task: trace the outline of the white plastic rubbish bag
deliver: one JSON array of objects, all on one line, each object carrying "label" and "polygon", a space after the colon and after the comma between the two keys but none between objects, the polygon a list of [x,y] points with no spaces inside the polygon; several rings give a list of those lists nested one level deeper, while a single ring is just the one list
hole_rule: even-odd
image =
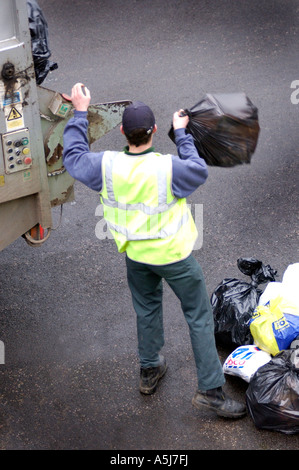
[{"label": "white plastic rubbish bag", "polygon": [[263,351],[255,345],[245,345],[239,347],[232,352],[227,358],[223,365],[223,369],[224,373],[230,375],[239,377],[249,383],[251,379],[257,370],[262,366],[267,363],[271,360],[271,355],[265,351]]},{"label": "white plastic rubbish bag", "polygon": [[277,297],[282,297],[287,300],[292,304],[299,306],[299,263],[296,263],[289,265],[283,275],[282,282],[269,282],[261,296],[260,296],[258,304],[261,305],[266,305],[269,301],[274,299]]}]

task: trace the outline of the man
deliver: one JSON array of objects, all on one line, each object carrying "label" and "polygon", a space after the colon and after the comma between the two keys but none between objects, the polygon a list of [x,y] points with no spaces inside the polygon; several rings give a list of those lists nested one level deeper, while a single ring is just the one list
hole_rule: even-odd
[{"label": "man", "polygon": [[122,152],[109,151],[97,153],[90,152],[87,137],[87,111],[91,95],[87,88],[82,93],[82,83],[77,83],[72,90],[71,99],[75,109],[73,118],[69,120],[64,133],[64,165],[71,175],[92,189],[98,191],[104,208],[104,216],[120,252],[126,252],[127,278],[137,319],[138,348],[140,363],[140,393],[151,394],[155,392],[158,382],[166,372],[166,362],[160,352],[164,343],[162,305],[162,279],[166,280],[179,299],[188,325],[198,378],[198,388],[192,400],[193,405],[198,408],[207,407],[216,411],[219,416],[238,418],[246,415],[246,407],[224,395],[222,388],[225,381],[215,344],[213,316],[201,267],[191,254],[197,237],[196,227],[185,200],[197,187],[204,183],[207,177],[207,167],[203,159],[199,157],[191,136],[185,133],[189,118],[179,111],[173,114],[173,125],[176,141],[178,156],[155,153],[152,143],[157,127],[152,110],[142,102],[134,102],[125,109],[120,130],[126,137],[128,145]]}]

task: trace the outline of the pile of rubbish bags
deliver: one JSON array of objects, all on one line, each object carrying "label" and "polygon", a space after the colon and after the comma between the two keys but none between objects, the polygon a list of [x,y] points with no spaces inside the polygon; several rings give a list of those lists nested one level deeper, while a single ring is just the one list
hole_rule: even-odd
[{"label": "pile of rubbish bags", "polygon": [[[231,278],[225,279],[218,285],[211,297],[215,327],[215,337],[217,341],[230,347],[232,351],[223,364],[223,373],[241,378],[249,384],[246,393],[246,402],[249,413],[257,428],[281,432],[287,434],[294,434],[299,432],[299,273],[299,262],[289,265],[283,275],[281,283],[275,280],[276,272],[269,265],[265,266],[262,262],[253,258],[240,258],[237,263],[241,273],[251,276],[251,282]],[[268,283],[263,291],[258,287],[264,283]]]}]

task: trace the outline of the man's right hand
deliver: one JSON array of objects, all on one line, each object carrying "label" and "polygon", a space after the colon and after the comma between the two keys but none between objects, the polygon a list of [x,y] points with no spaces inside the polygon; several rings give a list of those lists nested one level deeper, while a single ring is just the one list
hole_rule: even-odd
[{"label": "man's right hand", "polygon": [[183,109],[181,109],[173,114],[173,128],[176,129],[182,128],[186,128],[189,121],[189,116],[185,114]]},{"label": "man's right hand", "polygon": [[90,92],[82,83],[78,83],[73,86],[71,96],[65,95],[67,94],[62,94],[63,97],[68,100],[72,101],[73,105],[77,111],[87,111],[91,99]]}]

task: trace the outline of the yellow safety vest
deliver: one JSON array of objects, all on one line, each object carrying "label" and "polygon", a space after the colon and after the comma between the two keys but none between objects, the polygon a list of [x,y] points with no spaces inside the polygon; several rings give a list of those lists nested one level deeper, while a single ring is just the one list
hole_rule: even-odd
[{"label": "yellow safety vest", "polygon": [[135,261],[148,264],[159,265],[169,264],[186,258],[192,252],[198,233],[193,218],[184,198],[180,199],[173,196],[171,188],[172,174],[172,162],[171,155],[163,155],[152,152],[136,155],[127,154],[123,152],[116,152],[106,151],[103,156],[102,163],[102,179],[103,185],[100,194],[100,198],[104,208],[104,217],[117,245],[119,252],[126,252],[128,257]]}]

